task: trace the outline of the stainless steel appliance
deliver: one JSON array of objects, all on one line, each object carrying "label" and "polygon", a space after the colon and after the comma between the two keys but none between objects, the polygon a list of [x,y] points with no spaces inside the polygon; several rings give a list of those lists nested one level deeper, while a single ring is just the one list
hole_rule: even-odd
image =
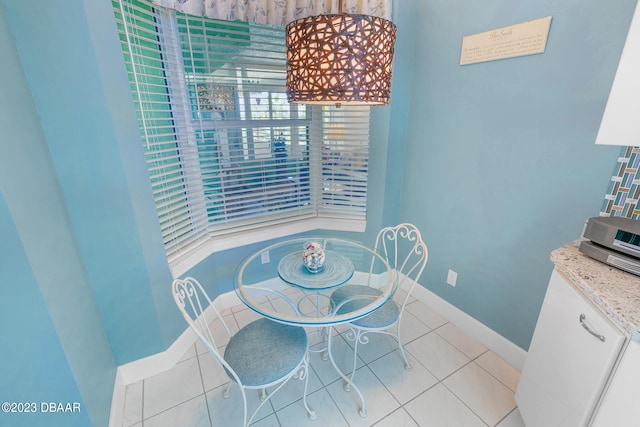
[{"label": "stainless steel appliance", "polygon": [[630,273],[640,276],[640,220],[618,217],[593,217],[588,220],[583,233],[583,239],[579,246],[579,251],[597,260]]}]

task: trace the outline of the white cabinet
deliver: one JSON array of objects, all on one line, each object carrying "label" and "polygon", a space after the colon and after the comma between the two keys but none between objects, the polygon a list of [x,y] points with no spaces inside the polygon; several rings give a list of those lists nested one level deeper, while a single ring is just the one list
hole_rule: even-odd
[{"label": "white cabinet", "polygon": [[625,335],[558,272],[554,269],[531,343],[516,395],[516,401],[523,419],[527,427],[576,427],[588,425],[625,341]]},{"label": "white cabinet", "polygon": [[637,410],[640,393],[640,342],[636,341],[631,341],[624,352],[621,362],[612,377],[611,382],[597,411],[592,427],[635,427],[639,425],[640,421]]}]

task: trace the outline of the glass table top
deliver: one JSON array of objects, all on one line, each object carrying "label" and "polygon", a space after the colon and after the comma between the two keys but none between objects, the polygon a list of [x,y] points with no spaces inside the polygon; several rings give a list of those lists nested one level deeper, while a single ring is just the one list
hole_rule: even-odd
[{"label": "glass table top", "polygon": [[[251,254],[238,266],[235,276],[235,290],[240,299],[250,308],[264,316],[283,323],[305,326],[322,325],[332,325],[349,322],[369,314],[388,300],[396,289],[392,272],[384,257],[373,249],[358,242],[344,239],[321,237],[305,237],[280,242],[263,248]],[[358,304],[352,304],[355,310],[337,314],[330,302],[331,293],[340,287],[359,285],[374,287],[377,291],[354,295],[353,299],[358,300]],[[309,270],[305,265],[305,247],[310,242],[319,243],[323,250],[324,264],[318,271]]]}]

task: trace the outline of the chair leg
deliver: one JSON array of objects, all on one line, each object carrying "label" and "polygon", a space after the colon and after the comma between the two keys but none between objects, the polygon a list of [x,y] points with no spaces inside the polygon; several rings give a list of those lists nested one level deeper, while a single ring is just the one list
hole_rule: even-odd
[{"label": "chair leg", "polygon": [[[252,423],[254,418],[260,410],[267,402],[270,397],[274,394],[288,382],[288,380],[281,382],[270,394],[266,393],[265,389],[261,389],[259,393],[260,403],[255,409],[249,418],[245,425],[245,427]],[[245,398],[245,415],[247,410],[247,403]],[[244,393],[243,389],[243,397],[245,397]]]},{"label": "chair leg", "polygon": [[248,427],[248,426],[251,421],[251,419],[247,421],[248,404],[245,390],[241,386],[241,392],[243,399],[243,427]]},{"label": "chair leg", "polygon": [[309,372],[309,354],[307,353],[305,360],[304,371],[299,375],[300,379],[304,379],[305,383],[304,386],[303,399],[303,403],[308,415],[311,420],[316,420],[317,416],[316,412],[308,406],[307,399],[308,384]]},{"label": "chair leg", "polygon": [[[262,407],[269,399],[288,383],[291,378],[297,377],[305,382],[303,398],[303,402],[310,419],[313,420],[317,419],[316,412],[309,407],[306,398],[308,388],[309,366],[309,356],[307,352],[305,356],[304,360],[296,373],[292,375],[271,390],[271,393],[266,393],[265,389],[260,389],[260,403],[251,415],[245,427],[253,421],[255,417]],[[243,398],[245,398],[245,413],[246,415],[247,407],[246,398],[243,389]]]},{"label": "chair leg", "polygon": [[[327,352],[329,356],[329,359],[335,369],[345,382],[349,382],[350,380],[340,369],[336,363],[332,355],[332,337],[331,328],[330,326],[327,343]],[[361,405],[358,412],[360,416],[364,418],[367,414],[364,397],[358,388],[354,383],[352,389],[357,393]]]},{"label": "chair leg", "polygon": [[230,390],[232,383],[231,381],[230,381],[225,389],[222,394],[223,398],[225,399],[229,398],[230,394]]},{"label": "chair leg", "polygon": [[399,320],[398,322],[396,332],[396,337],[401,354],[404,361],[404,366],[405,370],[410,371],[412,370],[412,366],[407,357],[401,340],[400,327],[401,324]]},{"label": "chair leg", "polygon": [[404,366],[405,370],[410,371],[412,370],[412,366],[407,357],[405,351],[401,342],[399,342],[399,347],[402,357],[404,361]]},{"label": "chair leg", "polygon": [[349,381],[344,381],[343,385],[344,391],[351,391],[351,383],[353,383],[353,379],[355,374],[357,363],[357,355],[359,343],[366,344],[368,341],[368,337],[364,336],[365,332],[360,329],[353,329],[353,327],[347,335],[348,340],[352,336],[354,336],[354,348],[352,369],[349,377]]}]

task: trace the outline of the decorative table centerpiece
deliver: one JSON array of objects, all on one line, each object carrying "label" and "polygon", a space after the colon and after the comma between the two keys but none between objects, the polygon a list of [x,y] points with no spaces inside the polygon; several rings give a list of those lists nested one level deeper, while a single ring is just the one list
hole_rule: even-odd
[{"label": "decorative table centerpiece", "polygon": [[312,273],[317,273],[322,271],[324,267],[325,257],[324,249],[320,243],[311,241],[304,244],[303,259],[303,264],[308,271]]}]

